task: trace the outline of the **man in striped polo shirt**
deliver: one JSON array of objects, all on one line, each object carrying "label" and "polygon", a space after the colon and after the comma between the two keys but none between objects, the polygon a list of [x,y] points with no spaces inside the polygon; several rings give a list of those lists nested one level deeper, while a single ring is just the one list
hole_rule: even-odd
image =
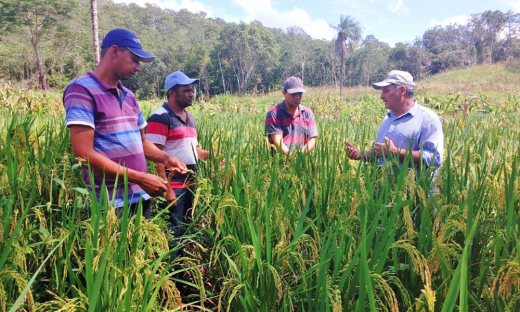
[{"label": "man in striped polo shirt", "polygon": [[[143,216],[150,218],[150,196],[163,195],[168,190],[167,183],[164,179],[148,173],[146,159],[161,163],[177,172],[186,169],[184,163],[177,158],[162,151],[146,139],[143,130],[146,124],[134,94],[122,85],[120,80],[128,79],[141,70],[140,61],[152,62],[155,57],[142,49],[140,42],[134,34],[124,29],[116,29],[108,32],[102,43],[101,60],[95,71],[74,80],[66,87],[63,98],[66,114],[66,124],[70,131],[72,147],[76,157],[87,161],[94,174],[93,179],[98,201],[103,194],[116,207],[123,207],[126,199],[130,205],[130,213],[134,214],[141,196],[143,200]],[[86,184],[91,188],[91,181],[88,168],[82,167]],[[128,198],[124,198],[124,174],[128,175]],[[104,179],[106,189],[100,189]],[[111,197],[115,189],[115,198]],[[118,179],[117,186],[114,182]]]},{"label": "man in striped polo shirt", "polygon": [[300,79],[296,77],[291,77],[285,80],[283,93],[284,101],[271,108],[266,117],[265,126],[265,132],[269,138],[269,142],[279,149],[285,154],[289,154],[299,150],[304,153],[309,153],[315,148],[316,138],[318,134],[313,113],[311,109],[300,104],[304,92],[306,92]]},{"label": "man in striped polo shirt", "polygon": [[[185,108],[191,106],[194,98],[194,91],[193,84],[199,81],[198,79],[191,79],[182,72],[178,71],[169,75],[165,81],[165,89],[167,93],[167,101],[149,117],[146,132],[147,139],[160,149],[182,160],[190,171],[197,172],[197,158],[207,159],[209,153],[198,146],[196,124],[194,118]],[[193,196],[193,177],[191,173],[178,175],[171,178],[170,190],[166,198],[169,202],[177,199],[175,204],[170,206],[169,227],[177,241],[184,234],[182,223],[189,220],[188,211],[192,208]],[[166,180],[170,173],[163,164],[157,163],[157,172]],[[171,258],[176,258],[180,252],[173,253]]]}]

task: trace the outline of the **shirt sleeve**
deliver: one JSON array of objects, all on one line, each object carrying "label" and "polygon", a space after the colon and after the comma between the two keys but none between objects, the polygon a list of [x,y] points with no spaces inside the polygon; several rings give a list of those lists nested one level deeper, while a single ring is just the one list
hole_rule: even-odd
[{"label": "shirt sleeve", "polygon": [[94,101],[92,97],[84,87],[76,83],[73,83],[67,87],[64,93],[63,101],[66,114],[66,126],[68,127],[78,125],[88,126],[95,129],[95,118],[94,114],[95,108]]},{"label": "shirt sleeve", "polygon": [[310,138],[317,137],[318,135],[318,131],[316,125],[315,118],[313,113],[312,110],[309,109],[308,128],[308,137]]},{"label": "shirt sleeve", "polygon": [[283,134],[283,129],[282,131],[281,123],[277,117],[275,111],[271,110],[267,114],[265,122],[265,135],[278,134]]},{"label": "shirt sleeve", "polygon": [[163,115],[153,114],[149,117],[146,129],[146,138],[152,143],[161,145],[165,146],[167,139],[169,130],[168,123],[164,120]]},{"label": "shirt sleeve", "polygon": [[443,159],[444,145],[444,140],[441,121],[436,115],[435,118],[433,118],[424,126],[423,131],[424,131],[421,139],[422,147],[423,145],[422,160],[429,166],[440,167],[442,163]]},{"label": "shirt sleeve", "polygon": [[145,120],[141,110],[139,106],[138,107],[138,127],[139,129],[143,129],[147,126],[147,122]]}]

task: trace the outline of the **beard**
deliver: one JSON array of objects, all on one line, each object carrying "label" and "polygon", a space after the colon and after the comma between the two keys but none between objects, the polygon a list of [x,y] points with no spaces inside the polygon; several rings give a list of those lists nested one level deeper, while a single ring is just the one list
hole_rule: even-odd
[{"label": "beard", "polygon": [[185,108],[191,106],[192,106],[192,102],[191,101],[189,102],[184,102],[178,103],[180,102],[176,103],[180,106],[178,107]]}]

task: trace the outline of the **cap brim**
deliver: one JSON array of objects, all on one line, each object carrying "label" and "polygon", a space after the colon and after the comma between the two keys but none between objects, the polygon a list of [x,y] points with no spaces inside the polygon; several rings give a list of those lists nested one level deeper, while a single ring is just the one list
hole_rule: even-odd
[{"label": "cap brim", "polygon": [[131,52],[140,58],[140,61],[147,63],[148,63],[152,62],[155,58],[155,56],[141,49],[132,48],[128,48]]},{"label": "cap brim", "polygon": [[374,89],[379,90],[383,88],[384,87],[391,85],[391,83],[383,81],[382,82],[374,83],[372,85]]},{"label": "cap brim", "polygon": [[294,88],[290,89],[287,89],[287,91],[289,94],[300,93],[306,93],[305,89],[301,88]]},{"label": "cap brim", "polygon": [[196,83],[200,82],[199,81],[199,79],[187,79],[182,81],[178,83],[176,84],[178,85],[190,85]]}]

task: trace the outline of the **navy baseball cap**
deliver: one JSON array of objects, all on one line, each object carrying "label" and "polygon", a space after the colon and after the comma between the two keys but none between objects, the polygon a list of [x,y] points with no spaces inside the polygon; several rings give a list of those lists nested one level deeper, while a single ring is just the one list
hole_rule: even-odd
[{"label": "navy baseball cap", "polygon": [[165,91],[167,92],[176,85],[190,85],[199,81],[199,79],[194,79],[190,78],[185,74],[183,72],[177,71],[172,73],[166,78],[165,83]]},{"label": "navy baseball cap", "polygon": [[148,63],[153,61],[155,58],[155,56],[148,52],[144,51],[137,36],[128,30],[119,28],[109,31],[104,38],[102,43],[101,48],[107,48],[115,45],[119,47],[123,47],[127,48],[134,54],[139,57],[140,57],[140,61]]}]

